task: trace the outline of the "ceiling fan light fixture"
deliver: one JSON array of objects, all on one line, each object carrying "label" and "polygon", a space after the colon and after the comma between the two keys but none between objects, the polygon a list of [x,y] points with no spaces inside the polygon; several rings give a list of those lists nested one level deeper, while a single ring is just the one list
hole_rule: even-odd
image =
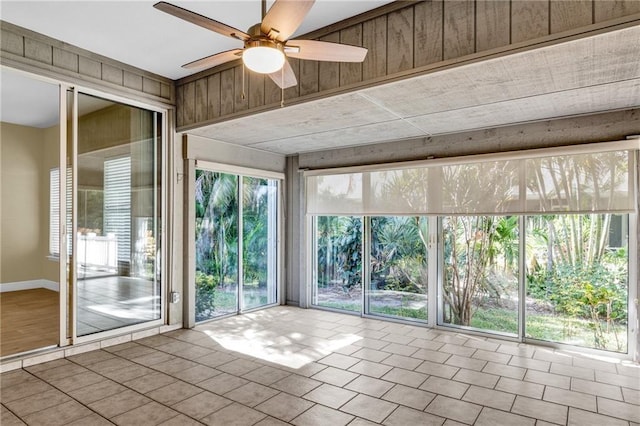
[{"label": "ceiling fan light fixture", "polygon": [[255,72],[265,74],[271,74],[281,69],[285,62],[285,56],[283,50],[282,45],[269,40],[254,40],[247,43],[242,55],[243,62],[246,67]]}]

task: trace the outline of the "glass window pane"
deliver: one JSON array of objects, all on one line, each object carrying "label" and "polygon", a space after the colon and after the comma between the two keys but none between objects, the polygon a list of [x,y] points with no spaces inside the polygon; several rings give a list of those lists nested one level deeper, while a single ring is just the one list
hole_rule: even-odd
[{"label": "glass window pane", "polygon": [[77,290],[77,335],[81,336],[157,319],[161,317],[160,270],[160,222],[161,118],[159,113],[83,94],[78,94],[78,127],[76,208],[77,230],[76,246],[72,251],[75,257]]},{"label": "glass window pane", "polygon": [[274,180],[249,177],[243,177],[243,278],[243,310],[276,303],[277,271],[277,213],[278,181]]},{"label": "glass window pane", "polygon": [[195,194],[196,232],[195,244],[196,266],[196,303],[195,311],[196,322],[235,312],[238,308],[238,233],[239,212],[238,205],[238,176],[202,170],[196,170]]},{"label": "glass window pane", "polygon": [[367,293],[368,313],[386,315],[410,319],[427,320],[428,264],[428,218],[424,217],[374,217],[370,218],[371,228],[370,287]]},{"label": "glass window pane", "polygon": [[517,216],[455,216],[443,218],[443,258],[442,311],[443,323],[514,335],[518,334],[518,277],[519,239],[518,234],[519,222]]},{"label": "glass window pane", "polygon": [[628,215],[593,214],[589,215],[556,215],[529,217],[527,221],[526,240],[527,282],[526,337],[548,341],[626,353],[627,349],[628,263]]},{"label": "glass window pane", "polygon": [[362,311],[362,218],[350,216],[318,216],[316,220],[315,230],[316,262],[316,284],[314,290],[313,304],[320,306],[358,312]]}]

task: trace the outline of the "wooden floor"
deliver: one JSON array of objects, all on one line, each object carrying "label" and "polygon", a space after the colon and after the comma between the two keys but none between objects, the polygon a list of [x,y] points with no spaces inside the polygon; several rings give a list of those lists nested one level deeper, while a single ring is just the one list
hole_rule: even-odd
[{"label": "wooden floor", "polygon": [[57,292],[45,289],[26,290],[0,293],[0,356],[10,355],[58,344],[59,312],[59,296]]}]

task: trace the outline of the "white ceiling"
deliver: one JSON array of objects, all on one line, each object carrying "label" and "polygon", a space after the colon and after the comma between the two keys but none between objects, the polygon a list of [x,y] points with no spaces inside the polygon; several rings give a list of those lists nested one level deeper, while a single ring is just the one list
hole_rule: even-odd
[{"label": "white ceiling", "polygon": [[[640,107],[640,25],[587,38],[445,70],[352,93],[266,112],[259,117],[246,117],[189,131],[216,140],[279,153],[288,154],[420,137],[634,107]],[[0,2],[0,17],[4,20],[83,48],[173,79],[187,75],[180,65],[210,54],[238,46],[240,42],[221,36],[153,9],[154,1],[79,1],[73,2],[4,1]],[[259,20],[261,3],[257,0],[240,1],[195,1],[174,3],[244,30]],[[364,0],[356,1],[318,0],[297,34],[305,33],[389,2]],[[14,107],[20,98],[15,92],[8,92],[3,69],[1,87],[3,120],[7,111],[20,111]],[[23,117],[36,108],[23,107]]]},{"label": "white ceiling", "polygon": [[[180,65],[226,50],[242,47],[242,42],[220,35],[157,10],[152,7],[157,1],[107,1],[103,0],[65,1],[2,1],[0,5],[0,18],[6,21],[105,56],[172,79],[178,79],[200,70],[184,70]],[[244,31],[261,20],[261,0],[167,1]],[[317,0],[293,38],[391,2],[390,0]],[[268,0],[267,7],[274,2]]]}]

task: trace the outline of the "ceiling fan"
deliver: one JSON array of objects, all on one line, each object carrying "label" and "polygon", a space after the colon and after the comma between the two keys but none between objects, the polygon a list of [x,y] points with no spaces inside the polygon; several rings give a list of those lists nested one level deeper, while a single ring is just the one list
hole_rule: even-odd
[{"label": "ceiling fan", "polygon": [[266,13],[266,0],[262,0],[262,22],[252,26],[246,33],[230,26],[199,14],[166,2],[155,3],[154,8],[215,32],[244,42],[244,47],[217,53],[183,65],[184,68],[212,67],[241,58],[246,67],[258,73],[266,74],[282,89],[296,85],[296,77],[286,57],[308,60],[342,62],[363,62],[368,49],[356,46],[312,40],[289,40],[290,36],[297,30],[316,0],[276,0]]}]

